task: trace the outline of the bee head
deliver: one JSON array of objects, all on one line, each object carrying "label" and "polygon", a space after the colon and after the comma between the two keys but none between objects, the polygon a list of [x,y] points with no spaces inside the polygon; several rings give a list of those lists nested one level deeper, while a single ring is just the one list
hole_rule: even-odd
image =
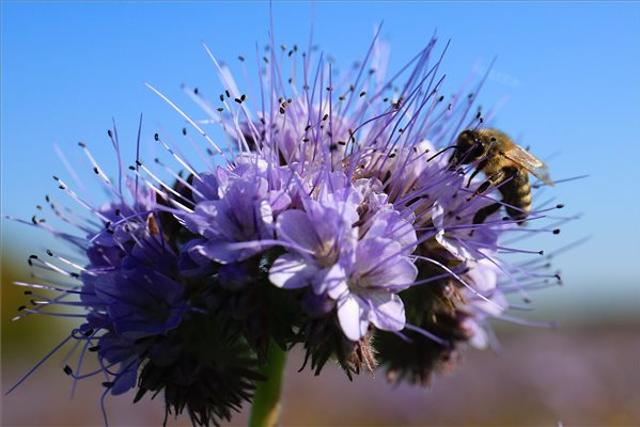
[{"label": "bee head", "polygon": [[455,167],[461,164],[468,164],[473,162],[482,158],[487,154],[489,147],[485,140],[477,131],[470,130],[466,130],[461,132],[457,139],[454,152],[450,160],[450,164]]}]

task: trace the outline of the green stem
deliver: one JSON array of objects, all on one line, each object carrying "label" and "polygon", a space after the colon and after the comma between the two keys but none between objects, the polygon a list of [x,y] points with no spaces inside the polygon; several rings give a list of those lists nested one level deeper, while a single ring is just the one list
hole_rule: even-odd
[{"label": "green stem", "polygon": [[266,381],[258,383],[254,397],[249,422],[249,427],[272,427],[277,425],[281,411],[281,406],[280,397],[283,374],[286,360],[286,352],[282,350],[276,343],[271,342],[269,346],[266,363],[262,369],[262,374],[267,378]]}]

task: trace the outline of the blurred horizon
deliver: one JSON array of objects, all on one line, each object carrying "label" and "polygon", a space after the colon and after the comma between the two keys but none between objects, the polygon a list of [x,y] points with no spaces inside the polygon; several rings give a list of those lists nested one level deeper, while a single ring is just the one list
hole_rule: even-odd
[{"label": "blurred horizon", "polygon": [[[388,386],[373,387],[370,379],[359,379],[348,392],[336,368],[317,384],[318,405],[331,405],[346,414],[343,420],[322,406],[296,400],[314,398],[314,387],[304,387],[309,375],[295,376],[296,367],[289,366],[286,387],[292,406],[284,416],[286,424],[449,424],[581,424],[640,425],[637,360],[640,325],[640,206],[638,194],[640,147],[640,3],[614,2],[295,2],[273,1],[275,44],[307,46],[313,22],[313,44],[336,60],[336,68],[345,69],[365,55],[378,25],[382,22],[381,39],[391,44],[390,74],[399,69],[437,33],[439,53],[451,39],[442,67],[447,94],[482,76],[497,57],[479,97],[484,108],[499,107],[493,124],[509,133],[548,163],[555,180],[587,175],[584,179],[563,183],[544,193],[541,200],[566,204],[560,216],[582,215],[562,227],[561,235],[541,234],[522,243],[528,249],[547,252],[586,238],[584,242],[552,260],[562,270],[563,285],[530,294],[535,312],[525,314],[528,319],[560,322],[557,331],[497,323],[506,356],[470,351],[458,373],[437,378],[434,393],[404,388],[397,394]],[[39,318],[13,323],[9,321],[24,298],[12,281],[27,276],[26,259],[30,254],[63,247],[43,231],[5,219],[6,215],[30,220],[47,193],[74,207],[74,203],[58,193],[51,176],[58,174],[93,201],[105,200],[77,143],[84,140],[107,173],[117,173],[115,156],[105,132],[116,122],[126,164],[133,162],[138,122],[143,113],[142,154],[147,163],[160,154],[153,142],[154,132],[179,139],[186,122],[143,84],[149,81],[197,120],[206,116],[179,87],[185,83],[212,99],[220,90],[215,71],[201,44],[205,43],[248,87],[255,72],[254,56],[269,41],[269,2],[75,2],[1,1],[0,128],[0,270],[2,286],[2,369],[3,391],[62,337],[69,322]],[[102,423],[94,394],[79,394],[80,403],[68,403],[66,382],[59,361],[49,363],[12,396],[3,396],[3,425],[32,425],[42,418],[27,404],[33,395],[50,424],[79,425]],[[118,423],[152,425],[160,421],[157,402],[132,407],[128,398],[111,400]],[[472,395],[465,410],[465,400],[455,401],[459,387]],[[52,381],[65,392],[49,396]],[[78,414],[64,410],[81,403]],[[253,58],[241,64],[237,55]]]}]

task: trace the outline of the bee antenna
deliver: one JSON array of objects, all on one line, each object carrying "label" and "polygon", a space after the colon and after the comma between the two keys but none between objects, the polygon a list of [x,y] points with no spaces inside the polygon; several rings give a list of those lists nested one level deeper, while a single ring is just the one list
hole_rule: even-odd
[{"label": "bee antenna", "polygon": [[458,146],[456,145],[453,145],[446,147],[439,151],[435,154],[429,158],[428,157],[427,162],[429,162],[441,155],[445,152],[451,149],[454,149]]}]

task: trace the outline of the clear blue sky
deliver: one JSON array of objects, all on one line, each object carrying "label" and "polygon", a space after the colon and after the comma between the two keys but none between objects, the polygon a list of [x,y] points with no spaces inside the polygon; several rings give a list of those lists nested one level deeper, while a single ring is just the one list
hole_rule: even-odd
[{"label": "clear blue sky", "polygon": [[[640,3],[515,3],[317,2],[314,7],[315,41],[345,68],[365,52],[377,22],[384,21],[382,35],[392,46],[392,68],[396,68],[421,48],[436,28],[441,39],[453,39],[444,66],[451,92],[471,73],[483,69],[495,55],[499,59],[481,97],[489,105],[504,96],[510,97],[497,119],[498,126],[518,136],[541,157],[558,154],[549,161],[553,177],[561,178],[588,173],[590,178],[557,187],[558,200],[567,204],[566,213],[584,212],[584,218],[565,227],[561,235],[538,240],[534,245],[549,248],[591,234],[592,240],[558,259],[568,285],[564,289],[547,293],[543,301],[559,300],[562,304],[579,299],[610,310],[623,303],[640,304],[640,172]],[[142,84],[149,80],[198,116],[198,111],[180,91],[180,83],[188,83],[215,97],[216,77],[200,43],[205,41],[217,56],[234,64],[238,54],[252,55],[256,42],[266,43],[269,20],[268,3],[39,2],[2,2],[2,84],[1,89],[2,213],[30,217],[46,192],[55,192],[52,173],[66,174],[52,147],[56,143],[75,160],[77,140],[91,143],[100,158],[111,158],[105,132],[115,116],[126,151],[132,154],[138,115],[144,112],[147,137],[161,126],[177,134],[184,122]],[[307,43],[311,8],[306,2],[277,2],[273,4],[277,43]],[[46,239],[22,226],[3,222],[4,245],[22,255]]]}]

